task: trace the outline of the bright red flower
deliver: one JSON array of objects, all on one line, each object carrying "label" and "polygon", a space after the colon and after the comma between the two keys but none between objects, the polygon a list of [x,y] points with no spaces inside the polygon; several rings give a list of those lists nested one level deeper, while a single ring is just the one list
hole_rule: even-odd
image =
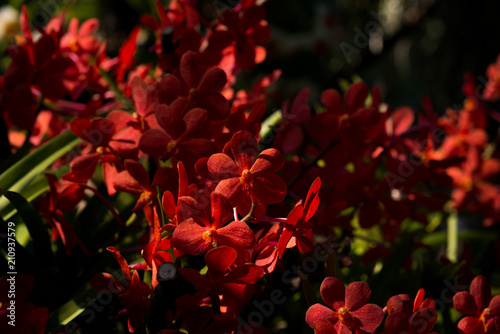
[{"label": "bright red flower", "polygon": [[202,207],[193,199],[189,205],[188,201],[189,197],[184,197],[185,201],[183,203],[185,211],[188,206],[192,217],[179,224],[175,230],[172,238],[173,244],[176,248],[186,253],[193,255],[198,255],[203,253],[210,249],[217,243],[218,246],[224,245],[239,249],[246,249],[252,247],[255,242],[255,237],[252,231],[245,222],[234,221],[225,226],[223,225],[233,216],[232,208],[224,197],[220,194],[216,193],[212,193],[211,200],[211,212]]},{"label": "bright red flower", "polygon": [[182,56],[180,64],[180,78],[173,74],[168,74],[163,77],[159,85],[160,93],[160,102],[170,104],[174,102],[181,106],[180,113],[183,114],[193,108],[201,108],[207,110],[209,120],[221,120],[225,118],[230,110],[229,103],[220,92],[226,84],[227,80],[225,72],[219,68],[215,67],[208,69],[204,66],[202,57],[198,54],[189,50]]},{"label": "bright red flower", "polygon": [[94,18],[87,20],[78,28],[79,22],[78,18],[71,18],[68,28],[68,32],[61,38],[61,50],[72,52],[79,54],[83,53],[92,54],[96,54],[100,46],[100,42],[93,35],[98,29],[99,25],[99,21]]},{"label": "bright red flower", "polygon": [[371,291],[367,284],[362,282],[355,282],[348,284],[347,289],[341,281],[333,277],[327,277],[323,282],[321,286],[320,291],[323,300],[329,307],[318,304],[311,306],[306,313],[306,322],[319,334],[336,333],[347,334],[362,331],[373,333],[381,323],[384,317],[383,309],[378,306],[373,304],[366,304],[371,295]]},{"label": "bright red flower", "polygon": [[319,205],[319,191],[321,187],[321,181],[319,177],[314,181],[309,190],[304,204],[302,204],[302,200],[298,202],[289,214],[287,220],[284,224],[284,229],[278,244],[278,255],[280,259],[286,247],[292,238],[294,239],[292,243],[297,245],[299,250],[304,253],[312,251],[314,244],[312,229],[312,225],[309,221],[315,213]]},{"label": "bright red flower", "polygon": [[482,276],[477,276],[471,283],[470,288],[470,292],[462,291],[457,293],[453,298],[453,304],[455,309],[466,316],[458,324],[458,329],[460,334],[499,333],[495,323],[500,315],[500,295],[492,298],[490,285],[486,278]]},{"label": "bright red flower", "polygon": [[284,163],[284,159],[281,153],[277,150],[272,148],[264,150],[258,156],[258,148],[257,141],[248,131],[239,131],[232,136],[230,146],[232,157],[224,153],[218,153],[211,156],[206,162],[205,166],[197,166],[197,170],[206,169],[210,175],[199,174],[209,179],[216,180],[220,180],[215,191],[225,196],[229,201],[233,207],[237,206],[249,195],[253,202],[269,204],[282,202],[286,195],[286,186],[282,179],[274,173],[281,169]]}]

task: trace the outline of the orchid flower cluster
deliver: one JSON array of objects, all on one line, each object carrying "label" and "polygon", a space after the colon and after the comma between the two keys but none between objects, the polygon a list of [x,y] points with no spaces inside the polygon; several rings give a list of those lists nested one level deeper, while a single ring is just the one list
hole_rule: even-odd
[{"label": "orchid flower cluster", "polygon": [[[0,103],[2,152],[11,157],[28,156],[62,138],[73,143],[71,154],[60,153],[41,173],[42,190],[28,196],[30,187],[1,189],[24,219],[22,212],[6,193],[19,192],[30,212],[36,212],[43,223],[36,234],[27,226],[34,246],[25,250],[25,258],[35,258],[45,232],[54,267],[77,260],[87,264],[77,281],[91,291],[112,291],[114,321],[124,321],[123,332],[176,333],[212,333],[265,332],[265,321],[242,323],[241,318],[280,285],[290,290],[301,284],[307,304],[300,319],[311,333],[431,333],[438,322],[440,306],[417,283],[409,291],[394,291],[401,286],[381,282],[382,277],[407,277],[420,269],[421,254],[439,253],[422,235],[437,229],[436,219],[466,214],[478,217],[484,229],[497,234],[500,220],[499,156],[488,133],[488,125],[500,119],[490,103],[500,100],[500,59],[486,70],[489,80],[481,95],[471,74],[465,77],[463,106],[438,115],[428,97],[422,98],[422,110],[387,105],[378,87],[355,81],[343,92],[329,88],[320,93],[320,101],[310,102],[311,88],[301,86],[293,100],[284,102],[271,117],[267,98],[271,87],[279,82],[279,68],[258,80],[250,89],[236,90],[237,76],[266,60],[265,44],[271,33],[262,1],[245,0],[210,20],[199,13],[197,0],[171,0],[168,5],[156,0],[156,15],[143,15],[114,59],[106,54],[106,42],[98,37],[99,21],[93,18],[81,23],[75,18],[67,21],[64,11],[34,33],[26,6],[20,11],[20,32],[7,50],[11,61],[0,80]],[[466,244],[463,252],[439,256],[435,265],[446,269],[448,277],[459,277],[463,288],[454,292],[445,310],[455,309],[459,334],[500,333],[500,296],[493,297],[488,279],[472,267]],[[67,332],[69,325],[84,324],[87,305],[64,321],[56,322],[66,301],[59,297],[46,305],[41,299],[29,299],[38,290],[58,291],[56,273],[41,270],[27,266],[17,280],[17,332],[23,333]],[[0,332],[9,333],[7,293],[9,283],[6,275],[0,279]],[[146,50],[156,61],[138,63],[139,34],[154,35],[154,44]],[[313,258],[316,270],[294,269],[295,280],[278,281],[293,263]],[[99,210],[109,214],[105,221],[82,221]],[[373,290],[380,288],[376,303],[369,303]],[[82,233],[87,224],[100,231]],[[324,304],[317,303],[316,286]],[[91,264],[108,259],[107,266]],[[57,275],[65,274],[62,266]]]}]

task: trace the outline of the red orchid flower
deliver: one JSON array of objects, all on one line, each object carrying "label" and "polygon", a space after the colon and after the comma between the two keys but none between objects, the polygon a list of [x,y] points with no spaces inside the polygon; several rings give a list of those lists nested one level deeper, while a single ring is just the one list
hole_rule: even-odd
[{"label": "red orchid flower", "polygon": [[124,275],[125,285],[110,274],[106,273],[97,274],[91,279],[90,284],[93,288],[99,291],[109,291],[113,293],[118,293],[123,307],[125,308],[125,312],[128,316],[128,330],[133,333],[143,325],[146,319],[146,311],[149,305],[149,297],[152,291],[151,287],[146,283],[141,281],[137,271],[131,272],[127,262],[117,249],[111,246],[106,249],[111,252],[119,264]]},{"label": "red orchid flower", "polygon": [[220,92],[226,84],[227,80],[225,72],[217,67],[213,67],[207,70],[203,64],[203,58],[197,53],[189,51],[182,56],[180,64],[180,78],[173,74],[168,74],[163,77],[159,85],[160,93],[160,103],[165,103],[170,104],[174,102],[181,106],[180,111],[183,114],[193,108],[201,108],[207,110],[209,120],[221,120],[225,118],[230,110],[229,103]]},{"label": "red orchid flower", "polygon": [[70,125],[71,130],[78,136],[90,144],[92,153],[82,155],[74,159],[71,163],[70,168],[70,172],[64,175],[65,179],[85,184],[93,175],[98,163],[102,163],[102,170],[103,178],[110,196],[114,194],[116,191],[113,185],[113,181],[118,172],[123,169],[121,161],[110,147],[109,144],[116,130],[114,123],[107,119],[98,117],[91,120],[84,118],[74,119]]},{"label": "red orchid flower", "polygon": [[265,8],[262,6],[256,6],[252,4],[251,6],[232,10],[227,10],[222,13],[220,21],[221,27],[216,29],[226,31],[226,38],[233,44],[236,62],[239,67],[245,69],[249,69],[255,66],[256,62],[256,54],[259,52],[266,52],[258,48],[257,44],[265,43],[270,38],[270,29],[265,19]]},{"label": "red orchid flower", "polygon": [[309,125],[308,132],[312,138],[323,146],[332,141],[335,137],[340,135],[344,143],[343,148],[348,151],[365,144],[380,134],[384,128],[385,120],[376,107],[375,102],[369,107],[365,107],[365,101],[368,95],[369,90],[365,83],[353,83],[346,92],[344,96],[344,104],[338,91],[331,89],[325,90],[321,96],[321,102],[326,107],[326,112],[314,115]]},{"label": "red orchid flower", "polygon": [[276,135],[274,146],[281,149],[284,153],[291,153],[297,150],[302,144],[304,137],[302,129],[299,127],[309,121],[311,114],[310,108],[307,104],[307,100],[310,94],[311,88],[303,88],[298,94],[294,100],[291,107],[289,101],[285,101],[281,106],[282,119],[280,123],[275,127]]},{"label": "red orchid flower", "polygon": [[488,77],[488,81],[482,93],[483,98],[487,101],[497,101],[500,97],[500,55],[494,63],[489,65],[486,71],[487,77]]},{"label": "red orchid flower", "polygon": [[318,304],[311,306],[306,313],[306,322],[320,334],[334,333],[345,334],[355,333],[358,331],[373,333],[381,323],[384,317],[383,309],[378,306],[373,304],[366,304],[371,295],[371,291],[367,284],[362,282],[355,282],[348,284],[347,289],[341,281],[333,277],[327,277],[322,284],[320,290],[323,300],[329,307]]},{"label": "red orchid flower", "polygon": [[292,238],[294,239],[293,244],[297,244],[298,249],[303,253],[312,251],[314,244],[312,229],[312,225],[309,221],[315,213],[319,205],[319,191],[321,187],[321,181],[319,177],[314,181],[309,190],[304,204],[302,204],[302,200],[298,202],[289,214],[285,223],[284,224],[284,229],[278,244],[278,255],[281,259],[282,254]]},{"label": "red orchid flower", "polygon": [[241,110],[246,110],[251,108],[255,105],[261,102],[265,101],[266,95],[265,90],[271,85],[278,80],[282,73],[282,70],[275,70],[269,75],[264,77],[256,82],[252,87],[251,91],[241,90],[236,93],[232,105],[232,112],[237,112]]},{"label": "red orchid flower", "polygon": [[233,207],[238,206],[248,195],[254,202],[268,204],[281,202],[286,197],[286,186],[282,179],[274,173],[281,169],[284,163],[284,159],[281,153],[277,150],[273,148],[267,149],[263,151],[257,156],[258,150],[257,140],[248,131],[239,131],[233,135],[230,144],[230,153],[232,157],[224,153],[219,153],[212,155],[209,159],[204,161],[204,166],[200,166],[197,162],[197,169],[205,178],[215,180],[220,180],[215,191],[225,196],[229,201]]},{"label": "red orchid flower", "polygon": [[453,298],[453,304],[455,309],[466,316],[458,324],[458,329],[460,334],[499,333],[495,324],[500,316],[500,295],[492,298],[491,293],[491,288],[489,283],[485,277],[480,275],[474,278],[470,286],[470,292],[464,291],[458,292]]},{"label": "red orchid flower", "polygon": [[404,294],[394,296],[389,299],[387,303],[387,310],[389,314],[385,322],[386,333],[391,334],[398,334],[402,333],[417,334],[421,333],[426,334],[430,333],[437,320],[437,313],[435,309],[435,301],[429,298],[424,299],[425,293],[424,289],[420,289],[418,292],[412,305],[410,297]]},{"label": "red orchid flower", "polygon": [[[162,199],[162,206],[166,215],[169,219],[169,223],[174,227],[178,226],[179,223],[190,217],[189,209],[185,210],[182,209],[185,198],[187,198],[186,207],[190,205],[193,198],[196,198],[197,192],[197,188],[196,191],[194,185],[190,186],[187,172],[182,162],[178,162],[177,166],[178,172],[178,178],[177,193],[175,197],[172,192],[168,190],[164,192]],[[168,189],[173,189],[173,186]]]},{"label": "red orchid flower", "polygon": [[208,269],[207,273],[209,278],[212,291],[211,295],[212,307],[218,310],[219,295],[223,295],[223,301],[228,308],[227,314],[234,316],[238,315],[238,310],[244,303],[248,301],[255,292],[253,285],[263,277],[264,272],[262,268],[252,264],[246,264],[235,266],[235,262],[237,259],[237,251],[231,247],[221,246],[207,252],[205,256],[205,261]]},{"label": "red orchid flower", "polygon": [[211,141],[205,138],[200,138],[200,133],[207,128],[207,114],[206,110],[198,108],[192,109],[185,114],[179,112],[178,104],[175,101],[171,106],[163,105],[159,105],[156,110],[156,117],[161,129],[150,129],[144,132],[139,141],[139,146],[142,151],[155,157],[159,157],[163,160],[167,160],[172,157],[176,160],[173,162],[182,161],[189,169],[189,175],[194,169],[195,162],[199,159],[210,154],[213,150]]},{"label": "red orchid flower", "polygon": [[262,230],[256,232],[256,238],[258,241],[255,245],[252,250],[252,262],[259,266],[263,268],[265,274],[269,274],[273,272],[276,266],[278,259],[278,247],[277,247],[279,239],[279,224],[274,224],[267,230],[263,236],[261,236],[264,231]]},{"label": "red orchid flower", "polygon": [[173,263],[173,256],[168,251],[171,247],[171,238],[169,237],[162,238],[161,235],[160,220],[156,211],[154,214],[153,236],[149,243],[142,249],[142,255],[145,261],[141,263],[128,266],[132,269],[143,270],[152,270],[152,289],[155,289],[159,282],[157,276],[158,271],[162,263],[169,262]]},{"label": "red orchid flower", "polygon": [[52,229],[52,237],[54,241],[60,238],[66,249],[66,254],[71,254],[77,244],[89,257],[90,253],[81,241],[71,225],[66,219],[62,211],[73,211],[76,205],[84,196],[84,191],[80,186],[69,181],[64,180],[60,183],[55,175],[51,174],[45,174],[49,185],[49,190],[47,194],[40,199],[39,207],[43,215]]},{"label": "red orchid flower", "polygon": [[127,192],[139,197],[136,205],[132,211],[137,212],[142,209],[151,225],[153,221],[153,215],[154,207],[159,207],[159,203],[157,197],[157,186],[163,187],[175,174],[175,171],[167,167],[162,167],[157,170],[151,183],[149,174],[142,164],[133,160],[127,159],[124,164],[126,169],[117,174],[113,181],[113,185],[117,191]]},{"label": "red orchid flower", "polygon": [[234,221],[225,226],[223,225],[233,216],[232,208],[224,197],[220,194],[214,192],[211,196],[211,213],[199,205],[193,198],[190,204],[188,201],[189,197],[184,197],[183,210],[190,210],[190,217],[178,225],[174,232],[172,239],[173,245],[178,249],[188,254],[194,255],[198,255],[203,253],[210,249],[217,243],[218,246],[225,245],[239,249],[247,249],[253,246],[255,242],[255,237],[252,231],[245,222]]},{"label": "red orchid flower", "polygon": [[100,46],[99,42],[93,34],[98,30],[99,22],[97,19],[93,18],[87,20],[78,28],[79,22],[78,18],[71,18],[68,28],[68,32],[61,38],[61,50],[73,52],[79,54],[96,54]]},{"label": "red orchid flower", "polygon": [[109,144],[111,148],[122,156],[136,160],[139,152],[139,141],[142,134],[147,130],[151,128],[159,128],[155,115],[155,111],[158,104],[158,92],[156,86],[148,85],[139,76],[135,76],[131,81],[130,85],[132,96],[136,110],[132,115],[122,110],[114,110],[109,113],[107,119],[111,120],[115,125],[117,129],[115,134]]},{"label": "red orchid flower", "polygon": [[140,26],[136,26],[132,31],[127,39],[122,46],[119,51],[119,61],[117,69],[117,75],[116,80],[120,83],[124,81],[126,73],[133,68],[135,59],[135,55],[137,48],[136,42],[140,31]]}]

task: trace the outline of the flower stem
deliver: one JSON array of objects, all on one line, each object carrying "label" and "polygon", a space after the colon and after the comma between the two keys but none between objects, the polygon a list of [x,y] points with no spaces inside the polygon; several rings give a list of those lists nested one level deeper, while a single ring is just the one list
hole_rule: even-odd
[{"label": "flower stem", "polygon": [[457,262],[458,256],[457,257],[458,245],[458,218],[456,213],[451,213],[448,218],[447,223],[447,245],[446,254],[448,259],[452,262]]},{"label": "flower stem", "polygon": [[125,225],[119,216],[117,211],[116,210],[107,199],[94,188],[87,185],[82,185],[83,188],[90,190],[103,201],[103,202],[108,208],[111,213],[119,225],[120,227],[124,227]]}]

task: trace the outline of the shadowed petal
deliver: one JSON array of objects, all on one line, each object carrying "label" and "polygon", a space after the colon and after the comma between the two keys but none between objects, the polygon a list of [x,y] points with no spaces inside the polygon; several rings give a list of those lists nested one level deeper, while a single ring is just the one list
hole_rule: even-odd
[{"label": "shadowed petal", "polygon": [[198,91],[209,92],[220,92],[225,85],[227,81],[226,73],[222,69],[215,67],[207,71],[203,77],[198,87],[197,86]]},{"label": "shadowed petal", "polygon": [[484,326],[482,322],[482,321],[475,317],[469,317],[469,316],[460,320],[458,324],[458,332],[461,334],[484,334]]},{"label": "shadowed petal", "polygon": [[465,291],[461,291],[454,295],[453,300],[453,304],[455,309],[459,312],[465,315],[472,316],[479,316],[481,311],[479,311],[476,305],[475,301],[473,297],[470,293]]},{"label": "shadowed petal", "polygon": [[286,196],[287,190],[286,184],[284,182],[278,175],[274,174],[269,174],[264,176],[258,176],[254,177],[253,185],[252,190],[256,197],[259,202],[269,204],[279,203],[279,202],[283,201]]},{"label": "shadowed petal", "polygon": [[226,272],[236,259],[237,255],[236,250],[230,247],[220,246],[209,251],[205,256],[205,261],[207,265],[208,269],[208,273],[212,281],[222,278]]},{"label": "shadowed petal", "polygon": [[345,307],[350,311],[354,311],[358,309],[367,303],[371,295],[371,291],[369,287],[366,283],[362,282],[353,282],[347,286],[345,294],[346,298],[345,303]]},{"label": "shadowed petal", "polygon": [[437,313],[435,309],[431,308],[421,308],[416,311],[412,316],[410,320],[410,329],[411,333],[429,333],[434,326],[437,320]]},{"label": "shadowed petal", "polygon": [[387,318],[384,325],[385,325],[385,329],[387,334],[392,334],[409,333],[409,320],[408,315],[403,312],[394,312],[396,313],[391,313]]},{"label": "shadowed petal", "polygon": [[491,299],[491,287],[489,283],[485,277],[480,275],[475,278],[471,283],[470,290],[471,294],[474,298],[480,313],[483,309],[487,308],[489,303]]},{"label": "shadowed petal", "polygon": [[336,310],[344,306],[345,296],[345,286],[341,281],[336,278],[332,277],[327,277],[322,283],[320,288],[320,292],[323,300],[326,304],[332,307]]},{"label": "shadowed petal", "polygon": [[231,151],[235,160],[236,164],[243,170],[250,170],[257,156],[258,152],[258,148],[257,141],[250,132],[246,131],[239,131],[234,134],[231,140]]},{"label": "shadowed petal", "polygon": [[163,130],[157,129],[150,129],[146,131],[141,137],[139,141],[139,146],[142,151],[153,156],[158,157],[162,156],[166,152],[167,146],[171,139]]},{"label": "shadowed petal", "polygon": [[[353,312],[352,313],[354,317],[361,321],[362,325],[361,329],[362,329],[372,334],[382,322],[384,317],[384,313],[381,307],[377,305],[371,304],[367,304]],[[348,292],[349,286],[346,290],[346,295]]]}]

